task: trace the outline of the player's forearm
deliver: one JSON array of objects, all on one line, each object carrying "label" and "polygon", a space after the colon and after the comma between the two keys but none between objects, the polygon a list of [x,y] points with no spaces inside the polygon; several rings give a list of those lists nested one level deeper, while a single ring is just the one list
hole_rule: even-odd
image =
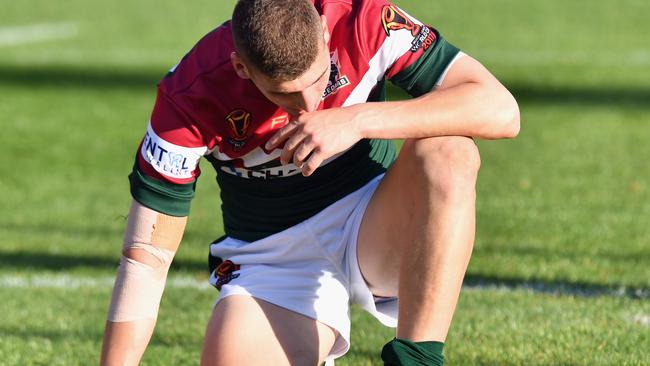
[{"label": "player's forearm", "polygon": [[364,104],[353,106],[356,123],[363,137],[388,139],[403,138],[418,138],[456,135],[487,139],[510,138],[516,136],[519,130],[519,113],[516,101],[506,89],[499,85],[489,85],[473,82],[468,82],[450,88],[437,90],[415,99],[401,101]]},{"label": "player's forearm", "polygon": [[180,243],[186,222],[186,217],[173,217],[152,210],[134,201],[131,207],[122,252],[122,257],[118,269],[109,309],[102,353],[102,365],[129,365],[138,363],[147,345],[153,331],[170,264]]},{"label": "player's forearm", "polygon": [[100,364],[103,366],[117,366],[138,365],[152,335],[156,320],[150,319],[139,320],[126,322],[115,322],[107,321],[104,336],[101,360]]},{"label": "player's forearm", "polygon": [[135,251],[128,256],[123,256],[117,274],[108,315],[103,342],[101,361],[101,366],[126,365],[138,365],[151,337],[155,326],[160,300],[162,296],[166,279],[168,265],[161,268],[154,268],[144,262],[155,266],[148,254],[141,251]]}]

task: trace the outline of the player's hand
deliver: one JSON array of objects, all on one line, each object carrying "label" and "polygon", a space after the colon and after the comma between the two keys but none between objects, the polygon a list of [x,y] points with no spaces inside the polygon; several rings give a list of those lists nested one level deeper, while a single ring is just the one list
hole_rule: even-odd
[{"label": "player's hand", "polygon": [[301,169],[304,176],[309,176],[327,159],[351,147],[362,138],[357,124],[353,107],[347,107],[310,112],[302,114],[277,131],[275,135],[270,138],[266,144],[266,150],[272,150],[284,144],[280,158],[282,165],[292,162]]}]

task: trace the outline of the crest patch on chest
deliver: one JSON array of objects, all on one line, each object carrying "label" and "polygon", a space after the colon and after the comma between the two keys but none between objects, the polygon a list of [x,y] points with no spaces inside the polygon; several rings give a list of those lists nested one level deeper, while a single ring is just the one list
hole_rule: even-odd
[{"label": "crest patch on chest", "polygon": [[336,93],[340,89],[350,84],[349,78],[345,75],[341,75],[341,68],[338,54],[338,50],[334,50],[336,51],[330,53],[331,69],[329,80],[328,84],[323,93],[323,99],[331,95]]}]

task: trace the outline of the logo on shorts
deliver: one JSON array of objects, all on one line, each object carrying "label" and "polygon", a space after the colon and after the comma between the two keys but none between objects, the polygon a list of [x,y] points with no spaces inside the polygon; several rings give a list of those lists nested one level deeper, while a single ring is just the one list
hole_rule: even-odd
[{"label": "logo on shorts", "polygon": [[252,117],[250,113],[243,109],[235,109],[228,114],[224,119],[227,121],[232,133],[232,137],[229,137],[227,140],[233,147],[235,151],[241,150],[245,146],[247,138],[248,131],[251,123]]},{"label": "logo on shorts", "polygon": [[330,95],[334,94],[340,89],[350,84],[350,82],[346,75],[340,75],[340,70],[341,68],[338,55],[338,50],[333,51],[335,52],[330,53],[331,69],[329,80],[328,84],[323,93],[323,99]]},{"label": "logo on shorts", "polygon": [[402,10],[397,7],[393,5],[384,5],[382,9],[382,21],[383,27],[387,35],[390,36],[390,31],[397,31],[403,29],[409,30],[414,38],[419,32],[420,34],[421,26],[414,23]]},{"label": "logo on shorts", "polygon": [[240,269],[240,265],[234,264],[231,260],[226,260],[217,267],[214,272],[216,279],[216,283],[213,285],[219,290],[221,290],[222,286],[228,283],[232,280],[240,276],[240,273],[232,273]]}]

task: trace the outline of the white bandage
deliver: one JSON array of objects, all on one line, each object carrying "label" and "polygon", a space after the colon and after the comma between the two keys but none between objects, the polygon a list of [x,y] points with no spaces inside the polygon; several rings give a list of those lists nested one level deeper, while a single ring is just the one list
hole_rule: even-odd
[{"label": "white bandage", "polygon": [[108,320],[114,322],[123,322],[144,319],[156,319],[169,267],[174,255],[172,251],[156,247],[150,244],[134,243],[129,245],[125,245],[123,249],[139,249],[143,250],[156,259],[159,264],[152,266],[139,262],[123,255],[121,259],[117,274],[108,315]]},{"label": "white bandage", "polygon": [[155,211],[133,201],[129,214],[129,218],[123,244],[123,253],[117,273],[111,302],[108,314],[108,320],[114,322],[123,322],[144,319],[156,319],[169,267],[183,235],[186,217],[173,217]]}]

